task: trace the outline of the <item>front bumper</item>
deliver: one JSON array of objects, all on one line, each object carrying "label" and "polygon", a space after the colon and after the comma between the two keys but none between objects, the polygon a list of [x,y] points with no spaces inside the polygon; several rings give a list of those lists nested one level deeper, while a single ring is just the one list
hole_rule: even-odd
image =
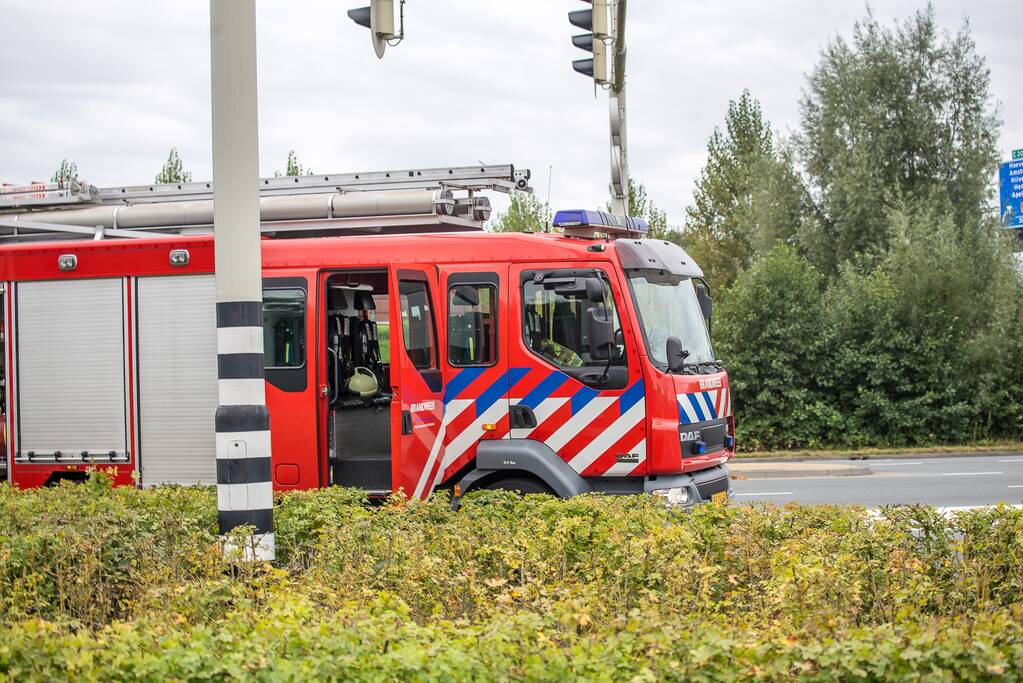
[{"label": "front bumper", "polygon": [[679,488],[687,491],[685,506],[690,507],[699,503],[712,501],[713,495],[724,492],[729,499],[733,496],[727,464],[693,472],[673,475],[664,475],[632,479],[593,478],[588,480],[593,490],[613,494],[628,494],[651,493],[657,490],[662,490]]}]

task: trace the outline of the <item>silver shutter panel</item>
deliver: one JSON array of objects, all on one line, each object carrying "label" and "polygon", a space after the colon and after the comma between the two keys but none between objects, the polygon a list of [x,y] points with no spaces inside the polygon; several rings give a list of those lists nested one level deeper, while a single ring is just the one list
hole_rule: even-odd
[{"label": "silver shutter panel", "polygon": [[149,277],[138,279],[138,363],[141,479],[144,485],[168,483],[191,484],[216,482],[214,415],[218,403],[215,301],[215,284],[213,276]]},{"label": "silver shutter panel", "polygon": [[18,458],[24,458],[31,451],[37,459],[48,460],[56,450],[69,459],[79,459],[83,450],[98,459],[106,459],[110,450],[123,459],[127,449],[124,335],[124,308],[122,279],[109,279],[30,282],[17,284],[17,348],[18,380],[17,389],[19,437]]}]

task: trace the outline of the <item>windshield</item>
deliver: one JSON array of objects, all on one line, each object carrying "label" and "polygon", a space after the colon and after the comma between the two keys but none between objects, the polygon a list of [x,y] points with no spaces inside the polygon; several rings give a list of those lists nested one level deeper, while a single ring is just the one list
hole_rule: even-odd
[{"label": "windshield", "polygon": [[658,366],[667,366],[666,341],[671,336],[677,337],[682,343],[682,348],[689,352],[685,363],[690,364],[714,362],[714,356],[709,335],[691,278],[673,275],[659,271],[634,270],[629,272],[629,281],[651,361]]}]

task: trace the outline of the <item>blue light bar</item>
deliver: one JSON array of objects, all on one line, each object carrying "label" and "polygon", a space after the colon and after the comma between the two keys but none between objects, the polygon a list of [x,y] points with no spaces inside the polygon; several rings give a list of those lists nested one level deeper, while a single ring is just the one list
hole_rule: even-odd
[{"label": "blue light bar", "polygon": [[648,226],[645,220],[617,214],[612,214],[601,211],[579,210],[563,210],[556,212],[552,226],[567,229],[589,228],[592,232],[603,232],[609,234],[644,234],[648,232]]}]

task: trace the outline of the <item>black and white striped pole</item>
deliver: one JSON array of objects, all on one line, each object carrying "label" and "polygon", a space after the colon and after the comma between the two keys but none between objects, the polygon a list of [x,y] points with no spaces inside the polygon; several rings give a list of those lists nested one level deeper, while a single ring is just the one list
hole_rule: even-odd
[{"label": "black and white striped pole", "polygon": [[[273,511],[269,414],[265,402],[263,350],[257,106],[255,0],[210,0],[215,272],[219,400],[215,418],[218,516],[221,535],[246,524],[255,528],[254,540],[243,549],[245,559],[274,560]],[[225,546],[228,555],[239,550]]]}]

